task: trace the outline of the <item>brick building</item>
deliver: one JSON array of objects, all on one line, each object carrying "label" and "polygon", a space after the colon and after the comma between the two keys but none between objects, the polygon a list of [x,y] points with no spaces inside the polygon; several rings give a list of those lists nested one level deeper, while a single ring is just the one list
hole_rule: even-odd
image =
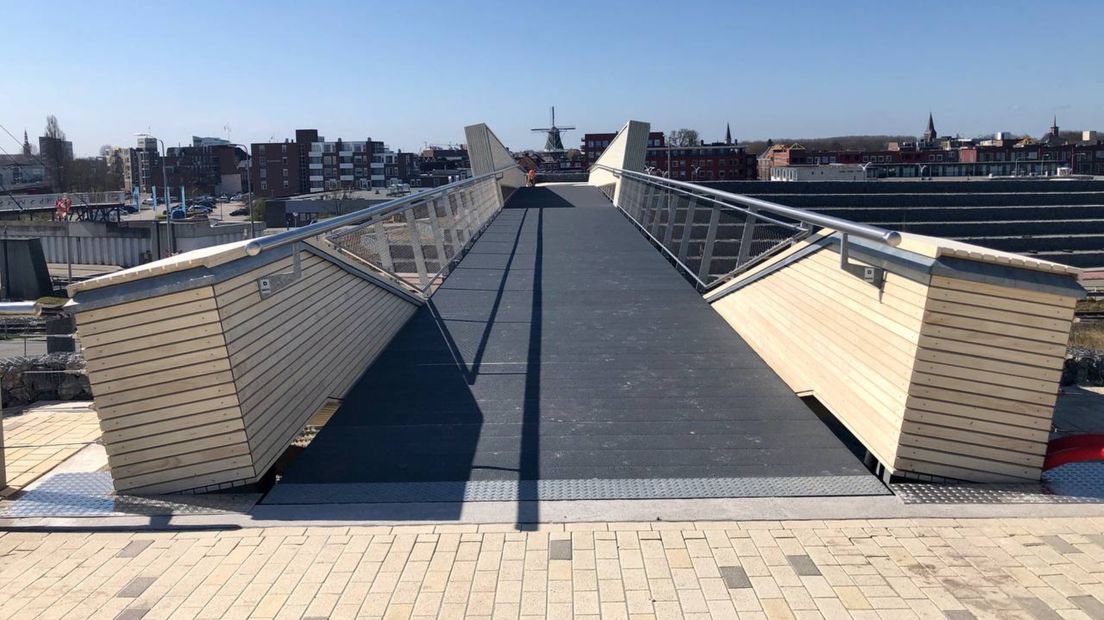
[{"label": "brick building", "polygon": [[250,180],[258,196],[279,197],[343,189],[385,188],[387,180],[398,176],[397,156],[383,142],[367,139],[363,141],[327,141],[313,129],[302,129],[295,132],[295,140],[251,144]]},{"label": "brick building", "polygon": [[[756,156],[747,153],[744,147],[732,142],[730,138],[725,141],[693,146],[668,147],[663,132],[651,132],[649,136],[645,167],[653,173],[676,179],[690,181],[737,180],[749,180],[757,178]],[[582,137],[582,150],[587,168],[594,163],[616,135],[612,133],[588,133]]]}]

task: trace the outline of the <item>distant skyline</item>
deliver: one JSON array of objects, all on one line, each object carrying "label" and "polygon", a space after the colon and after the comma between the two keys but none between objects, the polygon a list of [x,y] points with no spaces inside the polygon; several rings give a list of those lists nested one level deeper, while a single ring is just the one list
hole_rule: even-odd
[{"label": "distant skyline", "polygon": [[[1092,28],[1104,21],[1104,2],[934,1],[921,3],[851,2],[588,2],[564,0],[554,5],[497,2],[435,3],[296,2],[285,0],[224,3],[202,0],[186,3],[48,1],[6,4],[0,50],[7,61],[0,82],[0,123],[21,140],[25,128],[34,142],[53,113],[80,156],[95,154],[102,144],[133,146],[135,133],[149,131],[170,145],[189,144],[192,135],[221,137],[244,143],[292,138],[296,128],[315,128],[328,139],[376,139],[402,150],[420,150],[424,143],[462,143],[464,125],[484,121],[513,149],[542,148],[545,137],[529,129],[547,126],[549,105],[556,105],[558,123],[579,128],[564,135],[565,147],[577,147],[584,132],[614,131],[630,118],[651,122],[653,130],[695,128],[706,141],[723,140],[726,122],[739,141],[866,134],[920,135],[931,111],[940,134],[969,137],[1000,131],[1039,136],[1056,113],[1062,130],[1104,129],[1104,42]],[[1,152],[18,153],[18,145],[0,131]]]}]

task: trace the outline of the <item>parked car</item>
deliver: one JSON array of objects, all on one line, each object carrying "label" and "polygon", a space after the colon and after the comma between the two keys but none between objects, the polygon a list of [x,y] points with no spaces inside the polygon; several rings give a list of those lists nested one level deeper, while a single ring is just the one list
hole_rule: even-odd
[{"label": "parked car", "polygon": [[246,207],[241,207],[230,212],[230,216],[245,216],[249,215],[249,209]]}]

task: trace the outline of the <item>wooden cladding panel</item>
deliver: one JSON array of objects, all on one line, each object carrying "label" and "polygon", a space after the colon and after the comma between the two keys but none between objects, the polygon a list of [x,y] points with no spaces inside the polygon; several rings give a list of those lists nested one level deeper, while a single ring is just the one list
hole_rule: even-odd
[{"label": "wooden cladding panel", "polygon": [[293,440],[311,415],[327,398],[340,397],[363,372],[415,310],[417,306],[394,293],[323,258],[304,252],[300,256],[301,277],[293,284],[262,299],[255,281],[260,277],[291,269],[290,258],[215,285],[221,318],[248,441],[257,471],[265,471]]},{"label": "wooden cladding panel", "polygon": [[924,289],[916,283],[889,273],[883,292],[840,269],[836,253],[822,249],[717,301],[712,305],[787,382],[797,393],[813,393],[883,462],[894,462],[923,312]]},{"label": "wooden cladding panel", "polygon": [[714,307],[797,393],[814,393],[890,471],[940,476],[975,481],[1017,481],[1038,479],[1046,447],[1075,299],[1032,287],[1031,273],[1004,286],[933,275],[927,283],[905,279],[889,270],[882,291],[841,270],[837,252],[822,249],[784,266],[780,262],[808,245],[804,242],[743,276],[762,275],[727,295],[710,296]]},{"label": "wooden cladding panel", "polygon": [[937,468],[942,476],[985,481],[1037,480],[1043,463],[1076,298],[935,276],[930,287],[912,392],[917,398],[910,401],[902,434],[903,448],[896,465],[897,469],[933,473]]},{"label": "wooden cladding panel", "polygon": [[77,321],[116,490],[136,492],[167,492],[189,490],[202,485],[196,479],[225,481],[228,475],[239,478],[252,476],[252,463],[230,371],[230,364],[211,286],[194,289],[78,313]]}]

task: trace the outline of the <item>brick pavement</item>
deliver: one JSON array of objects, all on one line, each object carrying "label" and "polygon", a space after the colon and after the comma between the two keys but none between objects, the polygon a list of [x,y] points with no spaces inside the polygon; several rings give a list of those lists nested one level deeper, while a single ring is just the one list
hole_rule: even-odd
[{"label": "brick pavement", "polygon": [[86,446],[98,440],[101,434],[98,418],[90,402],[61,402],[57,403],[38,403],[24,410],[21,415],[3,417],[4,455],[8,487],[0,489],[0,497],[10,496],[54,468]]},{"label": "brick pavement", "polygon": [[0,616],[16,618],[289,618],[312,617],[351,618],[731,618],[946,618],[1104,618],[1104,518],[932,520],[652,523],[542,525],[538,531],[518,532],[512,526],[476,525],[246,528],[220,531],[0,532]]}]

